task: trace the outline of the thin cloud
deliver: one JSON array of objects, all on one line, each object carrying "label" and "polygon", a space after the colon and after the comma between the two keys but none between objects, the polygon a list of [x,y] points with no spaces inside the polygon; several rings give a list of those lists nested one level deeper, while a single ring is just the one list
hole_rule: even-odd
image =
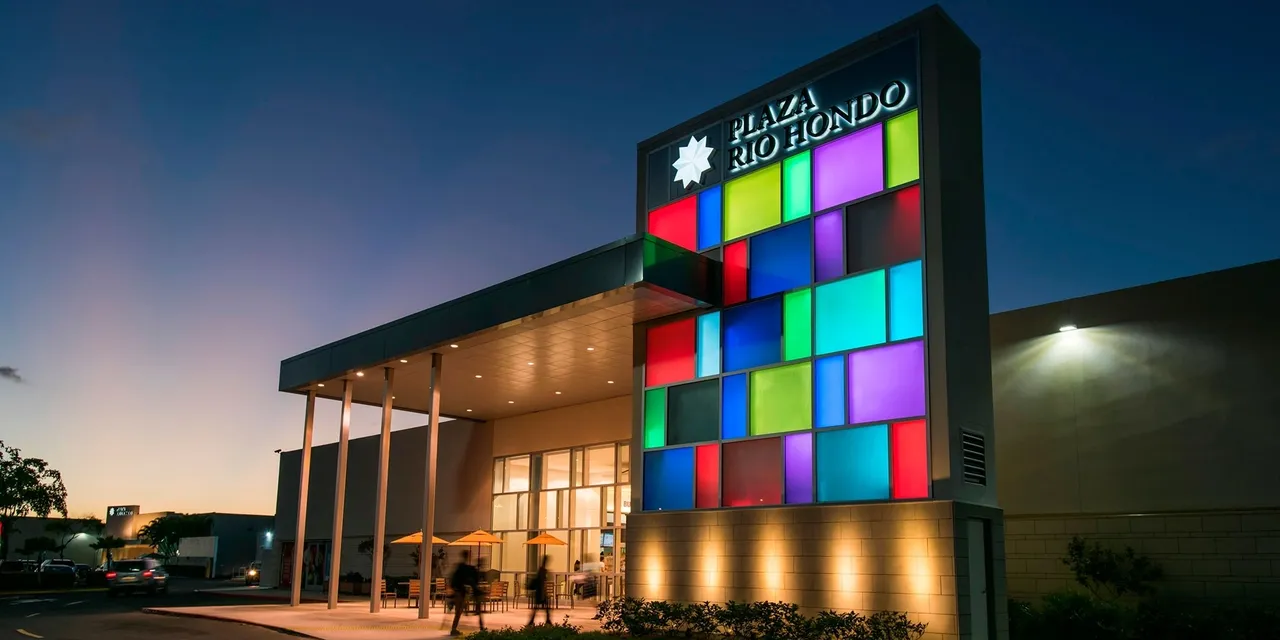
[{"label": "thin cloud", "polygon": [[0,366],[0,379],[8,380],[17,383],[23,383],[24,379],[19,375],[16,368],[9,366]]}]

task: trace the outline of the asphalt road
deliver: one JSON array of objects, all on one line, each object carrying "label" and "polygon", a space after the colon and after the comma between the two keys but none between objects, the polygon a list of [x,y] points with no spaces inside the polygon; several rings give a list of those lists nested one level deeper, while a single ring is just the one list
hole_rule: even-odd
[{"label": "asphalt road", "polygon": [[87,592],[14,596],[0,593],[0,640],[28,638],[43,638],[49,640],[134,640],[150,638],[195,639],[232,638],[250,640],[282,640],[290,636],[257,627],[233,623],[141,613],[141,608],[160,606],[194,606],[206,604],[246,604],[241,600],[195,593],[192,589],[208,587],[210,582],[177,580],[170,586],[171,594],[153,596],[137,595],[108,598],[105,592]]}]

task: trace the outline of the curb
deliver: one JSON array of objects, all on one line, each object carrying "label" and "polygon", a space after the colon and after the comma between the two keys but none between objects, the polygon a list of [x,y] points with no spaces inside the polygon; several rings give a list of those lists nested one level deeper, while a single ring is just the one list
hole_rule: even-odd
[{"label": "curb", "polygon": [[146,614],[185,618],[200,619],[258,627],[294,637],[307,638],[317,640],[324,640],[319,637],[283,627],[261,623],[252,622],[214,615],[186,612],[178,612],[155,608],[147,607],[140,610]]},{"label": "curb", "polygon": [[84,593],[100,593],[108,591],[106,587],[96,587],[91,588],[64,590],[43,590],[16,592],[0,591],[0,598],[23,597],[27,596],[48,595],[68,595]]},{"label": "curb", "polygon": [[[202,595],[237,599],[267,603],[289,603],[291,599],[289,595],[278,595],[274,594],[258,595],[245,592],[241,592],[214,590],[201,590],[197,589],[192,592]],[[326,603],[328,599],[302,597],[301,603]]]}]

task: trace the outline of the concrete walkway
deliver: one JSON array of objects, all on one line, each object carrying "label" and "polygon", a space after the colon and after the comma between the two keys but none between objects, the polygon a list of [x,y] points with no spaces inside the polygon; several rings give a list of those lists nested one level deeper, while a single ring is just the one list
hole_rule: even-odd
[{"label": "concrete walkway", "polygon": [[[254,625],[300,636],[328,640],[419,640],[449,637],[449,627],[452,621],[452,612],[446,615],[440,607],[433,608],[427,620],[417,620],[417,609],[403,606],[385,609],[379,614],[369,614],[368,600],[357,602],[340,602],[337,609],[329,610],[322,603],[305,603],[297,607],[275,604],[257,604],[191,607],[159,607],[143,609],[146,613],[204,618]],[[592,620],[595,613],[594,607],[581,605],[576,608],[563,607],[552,611],[552,621],[558,623],[568,622],[586,629],[597,629],[599,624]],[[486,628],[521,627],[528,623],[529,610],[512,608],[507,612],[485,613]],[[476,616],[464,616],[460,629],[468,633],[478,630]]]}]

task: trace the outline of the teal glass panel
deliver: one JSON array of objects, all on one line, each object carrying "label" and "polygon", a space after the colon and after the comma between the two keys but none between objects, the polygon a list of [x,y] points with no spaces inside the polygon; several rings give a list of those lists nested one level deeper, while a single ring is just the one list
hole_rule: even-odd
[{"label": "teal glass panel", "polygon": [[696,376],[701,377],[720,374],[720,360],[721,356],[720,343],[720,312],[713,312],[699,317],[697,324],[697,369]]},{"label": "teal glass panel", "polygon": [[816,353],[820,355],[880,344],[886,342],[886,278],[883,269],[817,287],[815,294],[815,333]]},{"label": "teal glass panel", "polygon": [[914,261],[890,268],[888,277],[890,340],[900,340],[921,337],[924,333],[923,293],[922,266],[921,261]]},{"label": "teal glass panel", "polygon": [[819,502],[844,502],[890,499],[889,435],[888,424],[830,431],[820,431],[816,433],[817,495]]}]

